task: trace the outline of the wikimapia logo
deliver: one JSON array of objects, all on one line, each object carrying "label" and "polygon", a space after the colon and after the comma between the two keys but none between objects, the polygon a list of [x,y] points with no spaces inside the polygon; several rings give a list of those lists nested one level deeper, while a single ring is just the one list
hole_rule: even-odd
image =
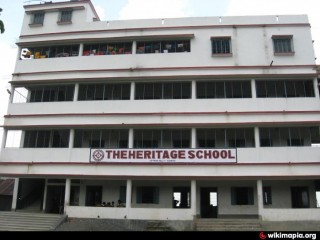
[{"label": "wikimapia logo", "polygon": [[265,234],[264,232],[260,232],[259,234],[259,238],[262,240],[269,239],[278,239],[276,238],[285,239],[310,239],[314,240],[317,238],[317,234],[315,233],[301,233],[297,232],[293,233],[287,233],[277,232],[269,233]]}]

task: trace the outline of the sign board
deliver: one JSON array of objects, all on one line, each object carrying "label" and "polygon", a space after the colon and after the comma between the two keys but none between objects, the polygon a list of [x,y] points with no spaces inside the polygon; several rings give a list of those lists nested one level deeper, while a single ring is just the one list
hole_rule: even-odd
[{"label": "sign board", "polygon": [[91,149],[89,162],[98,162],[121,163],[187,163],[237,163],[237,153],[236,149]]}]

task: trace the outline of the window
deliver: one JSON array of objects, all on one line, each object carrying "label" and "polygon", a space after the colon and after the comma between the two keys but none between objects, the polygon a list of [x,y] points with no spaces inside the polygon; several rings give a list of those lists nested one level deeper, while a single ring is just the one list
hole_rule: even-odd
[{"label": "window", "polygon": [[133,42],[113,42],[109,43],[104,43],[86,44],[84,45],[83,56],[105,55],[113,55],[132,54],[132,46]]},{"label": "window", "polygon": [[251,89],[251,85],[250,81],[209,81],[203,82],[201,81],[196,83],[196,87],[197,97],[199,99],[223,98],[251,98],[252,96]]},{"label": "window", "polygon": [[96,100],[94,101],[101,100],[129,100],[130,98],[130,84],[128,83],[118,83],[116,84],[80,84],[79,89],[79,93],[78,100],[81,101]]},{"label": "window", "polygon": [[102,186],[87,186],[86,189],[86,201],[85,206],[101,206],[102,200]]},{"label": "window", "polygon": [[254,200],[253,189],[252,187],[232,187],[231,190],[231,204],[234,205],[252,205],[254,204]]},{"label": "window", "polygon": [[60,18],[58,22],[59,23],[67,23],[71,22],[72,16],[72,10],[62,10],[60,13]]},{"label": "window", "polygon": [[173,190],[173,208],[190,208],[191,204],[190,203],[190,187],[174,187]]},{"label": "window", "polygon": [[320,141],[320,134],[319,127],[282,127],[278,128],[259,128],[260,136],[260,147],[287,146],[293,146],[291,147],[300,146],[312,146],[317,145]]},{"label": "window", "polygon": [[24,136],[24,148],[50,148],[48,147],[57,148],[67,148],[69,144],[69,130],[26,130]]},{"label": "window", "polygon": [[279,98],[302,97],[315,97],[313,82],[312,80],[258,80],[260,81],[256,81],[256,85],[257,97],[260,98]]},{"label": "window", "polygon": [[70,193],[70,206],[79,206],[80,190],[80,186],[71,186]]},{"label": "window", "polygon": [[180,129],[182,130],[135,130],[134,133],[134,148],[189,148],[190,146],[191,138],[191,134],[190,130]]},{"label": "window", "polygon": [[293,48],[293,44],[292,40],[293,36],[291,35],[287,35],[289,36],[272,36],[273,41],[274,51],[275,55],[288,54],[292,54],[294,53]]},{"label": "window", "polygon": [[211,38],[212,48],[212,54],[214,55],[227,54],[231,54],[232,52],[231,41],[231,37],[213,37]]},{"label": "window", "polygon": [[145,203],[146,204],[159,204],[159,187],[137,187],[137,200],[136,198],[138,205],[139,203],[141,204]]},{"label": "window", "polygon": [[271,205],[272,203],[272,196],[271,187],[263,187],[263,204],[266,205]]},{"label": "window", "polygon": [[75,44],[77,45],[66,45],[48,46],[30,47],[22,48],[20,55],[20,59],[22,60],[29,59],[43,59],[47,58],[66,57],[79,56],[79,44]]},{"label": "window", "polygon": [[254,147],[254,133],[253,128],[230,128],[226,129],[222,128],[220,129],[197,129],[197,147],[204,148],[215,148],[213,147],[220,148],[235,148]]},{"label": "window", "polygon": [[126,186],[120,186],[119,193],[119,199],[121,202],[122,203],[126,203]]},{"label": "window", "polygon": [[136,50],[137,54],[141,54],[160,53],[170,53],[185,52],[189,52],[191,51],[190,44],[190,40],[159,40],[157,41],[137,41],[137,48]]},{"label": "window", "polygon": [[136,83],[135,90],[135,99],[138,100],[159,99],[190,99],[191,97],[191,82],[167,82],[165,83]]},{"label": "window", "polygon": [[25,88],[28,89],[29,95],[28,103],[29,102],[50,102],[73,101],[74,91],[74,85],[67,85],[63,86],[29,86]]},{"label": "window", "polygon": [[79,130],[75,130],[74,147],[77,148],[127,148],[128,146],[128,130],[111,129],[93,130],[83,130],[77,129]]},{"label": "window", "polygon": [[31,25],[43,25],[44,18],[45,14],[44,12],[35,12],[33,15]]}]

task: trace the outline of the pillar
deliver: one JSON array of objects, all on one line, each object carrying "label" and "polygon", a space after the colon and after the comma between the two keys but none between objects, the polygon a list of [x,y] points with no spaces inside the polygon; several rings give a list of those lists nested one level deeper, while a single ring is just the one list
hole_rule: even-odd
[{"label": "pillar", "polygon": [[259,179],[257,181],[257,197],[258,213],[259,219],[262,219],[263,209],[263,188],[262,181],[263,180]]},{"label": "pillar", "polygon": [[196,198],[196,180],[191,180],[191,211],[194,218],[196,217],[196,205],[197,207]]},{"label": "pillar", "polygon": [[313,81],[315,96],[317,98],[319,98],[319,93],[320,95],[319,90],[319,85],[317,77],[316,79],[315,77]]},{"label": "pillar", "polygon": [[79,91],[79,83],[76,83],[75,86],[74,92],[74,96],[73,100],[75,103],[78,99]]},{"label": "pillar", "polygon": [[192,99],[196,99],[196,81],[194,80],[190,83],[192,84],[191,87],[191,97]]},{"label": "pillar", "polygon": [[79,56],[82,56],[83,54],[84,45],[82,42],[79,47]]},{"label": "pillar", "polygon": [[46,205],[47,193],[48,183],[48,179],[45,179],[44,194],[43,203],[42,210],[44,213],[46,209]]},{"label": "pillar", "polygon": [[251,79],[251,88],[252,98],[256,98],[256,88],[255,79]]},{"label": "pillar", "polygon": [[66,213],[66,207],[69,206],[70,206],[70,197],[71,183],[71,179],[69,178],[66,179],[65,192],[64,207],[64,213]]},{"label": "pillar", "polygon": [[74,142],[75,130],[74,129],[70,129],[69,145],[69,149],[73,148],[74,146]]},{"label": "pillar", "polygon": [[8,130],[4,128],[3,131],[2,140],[1,145],[1,149],[4,149],[6,145],[6,142]]},{"label": "pillar", "polygon": [[254,133],[255,147],[258,148],[260,147],[260,140],[259,127],[254,127]]},{"label": "pillar", "polygon": [[129,130],[129,132],[128,139],[129,137],[128,142],[128,148],[133,148],[134,142],[134,131],[131,127]]},{"label": "pillar", "polygon": [[131,82],[130,93],[130,100],[134,100],[135,98],[135,82]]},{"label": "pillar", "polygon": [[132,50],[132,54],[136,54],[137,44],[137,42],[135,41],[133,41]]},{"label": "pillar", "polygon": [[127,179],[126,190],[126,208],[128,211],[131,207],[132,197],[132,181],[131,179]]},{"label": "pillar", "polygon": [[191,131],[191,148],[196,148],[196,128],[192,128]]},{"label": "pillar", "polygon": [[15,211],[16,209],[17,202],[18,198],[18,190],[19,182],[19,178],[15,178],[13,193],[12,204],[12,211]]}]

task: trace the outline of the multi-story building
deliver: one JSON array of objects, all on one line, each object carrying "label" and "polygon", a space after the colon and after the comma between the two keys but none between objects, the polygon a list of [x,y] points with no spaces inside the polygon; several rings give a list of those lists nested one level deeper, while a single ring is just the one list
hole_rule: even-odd
[{"label": "multi-story building", "polygon": [[[26,5],[21,34],[17,43],[19,50],[11,84],[11,96],[4,124],[4,134],[0,158],[0,176],[16,177],[12,209],[19,209],[34,205],[45,212],[67,214],[71,217],[105,218],[190,220],[194,218],[259,217],[263,220],[319,220],[316,192],[320,190],[320,104],[315,57],[308,19],[306,15],[189,18],[112,21],[100,21],[90,0]],[[119,199],[122,207],[117,207]]]}]

